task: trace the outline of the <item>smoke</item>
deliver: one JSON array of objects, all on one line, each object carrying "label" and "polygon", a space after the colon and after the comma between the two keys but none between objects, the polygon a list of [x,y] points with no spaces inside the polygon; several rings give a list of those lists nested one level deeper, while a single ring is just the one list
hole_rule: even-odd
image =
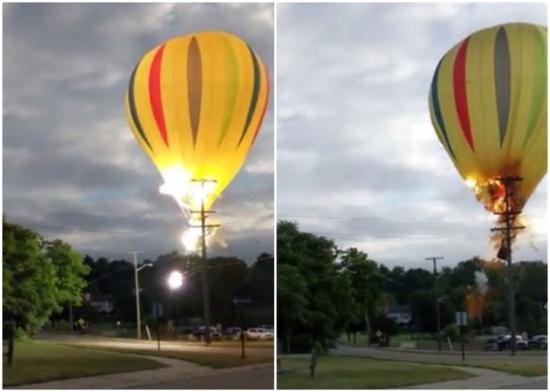
[{"label": "smoke", "polygon": [[475,281],[477,288],[482,295],[486,295],[488,291],[488,278],[484,271],[475,271],[474,273]]}]

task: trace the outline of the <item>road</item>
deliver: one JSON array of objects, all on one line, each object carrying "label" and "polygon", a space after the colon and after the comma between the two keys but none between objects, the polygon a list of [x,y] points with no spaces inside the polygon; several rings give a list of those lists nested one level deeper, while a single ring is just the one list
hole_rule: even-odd
[{"label": "road", "polygon": [[[393,348],[381,348],[370,346],[359,346],[339,345],[333,352],[343,355],[350,355],[365,356],[384,359],[415,361],[423,361],[440,363],[457,364],[461,363],[460,351],[450,352],[445,351],[440,353],[432,350],[403,349]],[[465,352],[467,362],[477,362],[498,361],[503,359],[517,361],[546,361],[547,355],[547,351],[518,351],[516,356],[512,357],[508,352],[491,352],[484,351],[480,352]]]},{"label": "road", "polygon": [[[94,335],[79,335],[61,334],[41,333],[38,338],[54,341],[66,343],[77,346],[94,347],[119,348],[139,350],[149,350],[153,352],[157,351],[157,342],[153,341],[124,338],[105,337]],[[165,341],[161,341],[161,349],[175,351],[179,351],[191,353],[194,352],[200,353],[206,350],[222,354],[229,354],[240,353],[240,348],[239,344],[234,344],[222,345],[218,343],[214,343],[208,347],[199,342]],[[251,356],[266,356],[273,357],[273,347],[257,347],[249,344],[246,348],[246,352]]]}]

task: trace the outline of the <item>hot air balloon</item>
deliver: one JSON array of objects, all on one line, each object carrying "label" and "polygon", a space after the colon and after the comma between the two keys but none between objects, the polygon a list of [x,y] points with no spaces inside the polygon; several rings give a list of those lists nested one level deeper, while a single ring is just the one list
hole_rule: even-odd
[{"label": "hot air balloon", "polygon": [[[436,68],[431,85],[429,100],[432,123],[440,140],[460,174],[487,210],[499,215],[498,226],[492,229],[496,233],[497,257],[507,261],[508,285],[508,312],[512,354],[516,349],[515,294],[513,282],[512,257],[512,244],[516,231],[524,227],[516,225],[517,216],[547,171],[547,30],[544,26],[522,23],[511,23],[496,26],[475,32],[457,44],[442,57]],[[470,296],[470,305],[479,302]],[[474,313],[479,310],[475,305],[470,310]]]},{"label": "hot air balloon", "polygon": [[[240,38],[224,32],[201,32],[170,39],[145,54],[132,72],[126,97],[126,115],[132,131],[137,141],[156,166],[164,181],[159,190],[174,197],[191,222],[200,221],[200,233],[190,229],[183,233],[182,242],[187,246],[195,247],[200,236],[202,240],[202,265],[203,314],[206,327],[205,342],[210,343],[210,306],[207,271],[206,240],[207,228],[218,225],[206,225],[207,211],[239,171],[258,134],[267,106],[269,88],[266,67],[258,55]],[[200,219],[195,216],[200,211]]]},{"label": "hot air balloon", "polygon": [[208,210],[239,171],[258,134],[267,106],[269,90],[268,76],[265,65],[257,54],[240,38],[224,32],[200,32],[170,39],[145,54],[132,72],[126,97],[126,115],[132,131],[139,144],[156,166],[164,181],[160,191],[171,195],[182,205],[190,211],[202,208]]},{"label": "hot air balloon", "polygon": [[462,177],[489,211],[497,213],[504,211],[503,201],[506,191],[504,178],[514,178],[518,180],[509,183],[512,188],[509,193],[514,210],[521,210],[547,171],[547,27],[524,23],[509,23],[481,30],[470,35],[456,45],[444,55],[437,65],[430,88],[429,103],[432,122],[438,137]]}]

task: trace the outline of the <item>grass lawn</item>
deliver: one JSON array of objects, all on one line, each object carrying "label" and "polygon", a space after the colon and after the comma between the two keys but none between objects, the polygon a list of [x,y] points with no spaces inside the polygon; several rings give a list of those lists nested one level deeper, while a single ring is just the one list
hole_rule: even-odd
[{"label": "grass lawn", "polygon": [[161,344],[161,352],[157,351],[155,345],[154,349],[147,349],[116,347],[92,346],[79,345],[79,347],[85,347],[112,352],[129,353],[142,355],[157,356],[184,360],[201,365],[216,368],[222,368],[235,367],[254,364],[273,362],[273,350],[269,348],[254,351],[254,353],[247,352],[245,358],[240,358],[240,349],[236,346],[233,352],[215,351],[215,345],[212,346],[213,350],[197,344],[194,349],[184,350],[163,349]]},{"label": "grass lawn", "polygon": [[395,388],[412,385],[466,378],[471,377],[469,373],[449,368],[434,367],[421,364],[350,357],[320,356],[318,360],[316,376],[312,381],[309,377],[309,358],[283,358],[281,362],[285,373],[278,375],[278,388],[283,389],[372,389]]},{"label": "grass lawn", "polygon": [[145,358],[126,356],[118,354],[93,351],[47,342],[30,340],[26,341],[17,341],[15,345],[14,364],[7,368],[5,358],[3,364],[3,386],[10,386],[95,375],[113,373],[125,372],[165,367],[161,363]]},{"label": "grass lawn", "polygon": [[458,358],[456,359],[452,359],[447,357],[433,358],[434,359],[428,358],[414,361],[405,359],[401,361],[405,363],[448,365],[485,368],[525,376],[531,377],[547,375],[547,364],[546,357],[541,356],[539,360],[528,360],[506,357],[497,360],[493,359],[485,359],[483,358],[469,359],[467,355],[465,362]]},{"label": "grass lawn", "polygon": [[487,368],[499,371],[503,371],[509,373],[531,377],[547,375],[547,366],[546,361],[512,361],[502,360],[500,361],[494,361],[479,363],[481,362],[472,362],[468,363],[468,366],[473,366]]}]

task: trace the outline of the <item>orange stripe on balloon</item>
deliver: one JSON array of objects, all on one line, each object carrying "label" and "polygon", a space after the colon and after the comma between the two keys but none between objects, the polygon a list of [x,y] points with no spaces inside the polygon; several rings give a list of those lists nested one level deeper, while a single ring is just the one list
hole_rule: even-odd
[{"label": "orange stripe on balloon", "polygon": [[155,120],[162,138],[167,146],[169,145],[164,116],[163,112],[161,88],[161,74],[162,58],[165,45],[162,45],[157,51],[154,56],[149,74],[149,92],[150,102]]},{"label": "orange stripe on balloon", "polygon": [[473,152],[474,148],[468,109],[466,85],[466,56],[469,38],[468,38],[463,41],[458,50],[454,65],[453,73],[454,95],[457,112],[462,130],[465,137]]},{"label": "orange stripe on balloon", "polygon": [[268,104],[267,104],[270,88],[269,81],[269,77],[265,66],[262,62],[262,68],[266,82],[266,89],[263,101],[264,103],[264,107],[257,126],[251,143],[251,147],[253,145],[258,134],[266,112]]},{"label": "orange stripe on balloon", "polygon": [[196,144],[197,135],[198,131],[201,107],[201,86],[202,82],[201,65],[201,57],[199,47],[196,39],[194,36],[191,40],[188,50],[188,62],[187,67],[188,89],[189,113],[193,140],[193,144]]}]

